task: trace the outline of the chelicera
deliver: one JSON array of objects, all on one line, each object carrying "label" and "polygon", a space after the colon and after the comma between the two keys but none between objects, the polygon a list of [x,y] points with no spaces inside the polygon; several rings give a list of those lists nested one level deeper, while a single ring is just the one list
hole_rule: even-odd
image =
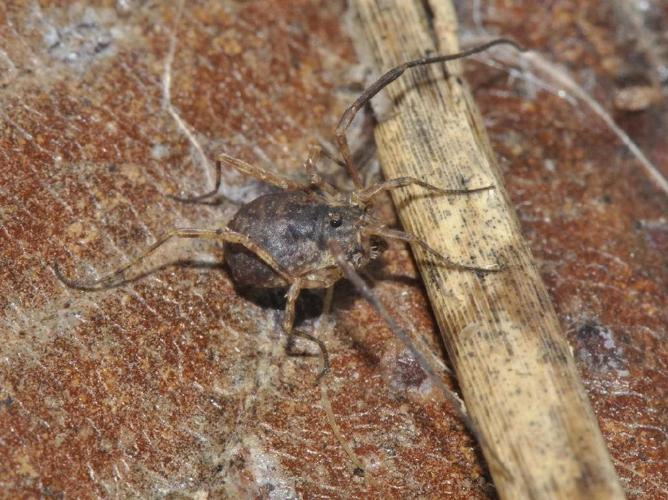
[{"label": "chelicera", "polygon": [[126,282],[124,274],[173,238],[211,239],[225,242],[225,260],[235,285],[274,289],[285,289],[287,301],[282,326],[288,336],[298,335],[317,343],[323,356],[323,366],[318,379],[329,370],[327,351],[322,341],[310,334],[294,328],[296,301],[303,289],[330,289],[343,277],[347,277],[372,304],[417,357],[423,367],[433,374],[380,302],[356,272],[377,256],[375,239],[396,239],[421,246],[449,267],[483,273],[498,271],[499,267],[476,267],[456,263],[438,252],[417,236],[388,227],[374,216],[373,199],[380,193],[413,185],[421,187],[437,195],[466,195],[494,188],[490,185],[469,189],[443,189],[411,177],[390,179],[365,188],[348,146],[346,132],[356,114],[381,90],[399,77],[408,68],[460,59],[501,44],[517,45],[510,40],[498,39],[456,54],[427,57],[405,63],[390,70],[367,88],[343,114],[336,129],[336,140],[343,161],[336,160],[346,168],[355,186],[352,192],[341,192],[318,174],[316,167],[322,151],[317,145],[312,147],[304,166],[308,174],[308,182],[301,183],[259,168],[222,153],[217,158],[216,186],[211,192],[191,198],[171,197],[184,202],[200,202],[217,194],[220,187],[223,167],[232,168],[282,189],[277,192],[263,195],[242,206],[226,227],[213,229],[191,228],[175,228],[130,262],[94,281],[86,282],[67,279],[55,265],[56,275],[67,286],[83,290],[98,290],[114,287]]}]

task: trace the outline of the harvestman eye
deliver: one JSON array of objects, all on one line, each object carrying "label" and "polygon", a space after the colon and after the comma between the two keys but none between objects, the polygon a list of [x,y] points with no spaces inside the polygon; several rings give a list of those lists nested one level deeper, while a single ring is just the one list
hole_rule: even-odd
[{"label": "harvestman eye", "polygon": [[334,215],[330,220],[330,226],[336,228],[340,227],[342,224],[342,217],[339,215]]}]

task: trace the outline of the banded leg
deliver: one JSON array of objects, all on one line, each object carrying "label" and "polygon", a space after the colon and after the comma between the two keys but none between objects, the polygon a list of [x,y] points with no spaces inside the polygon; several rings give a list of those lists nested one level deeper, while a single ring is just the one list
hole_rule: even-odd
[{"label": "banded leg", "polygon": [[369,235],[382,237],[383,238],[394,239],[416,244],[437,257],[449,267],[460,270],[467,270],[486,273],[495,272],[499,272],[503,270],[503,266],[497,266],[489,268],[461,264],[453,261],[431,247],[423,240],[412,234],[405,232],[377,226],[372,226],[364,229],[364,232]]},{"label": "banded leg", "polygon": [[322,368],[316,379],[316,384],[329,372],[330,368],[328,352],[324,343],[319,339],[307,333],[300,330],[293,329],[294,325],[296,310],[296,302],[301,291],[301,280],[297,278],[292,283],[287,294],[287,302],[282,325],[284,330],[288,334],[287,349],[288,355],[299,355],[293,351],[293,336],[298,336],[304,338],[317,344],[320,350],[323,364]]},{"label": "banded leg", "polygon": [[446,189],[440,188],[413,177],[400,177],[379,183],[364,189],[357,194],[361,201],[366,202],[381,192],[388,191],[412,185],[416,185],[438,194],[449,195],[453,195],[468,194],[493,189],[493,185],[470,189]]},{"label": "banded leg", "polygon": [[116,278],[120,277],[124,272],[138,264],[151,255],[167,242],[174,238],[207,239],[215,239],[230,243],[239,244],[255,254],[285,280],[290,283],[291,277],[270,254],[243,234],[225,228],[214,230],[191,228],[175,228],[157,241],[141,254],[128,263],[96,280],[87,283],[66,278],[62,273],[57,263],[54,264],[54,269],[58,278],[66,285],[71,288],[87,291],[101,290],[111,288],[126,283],[127,279],[114,282]]}]

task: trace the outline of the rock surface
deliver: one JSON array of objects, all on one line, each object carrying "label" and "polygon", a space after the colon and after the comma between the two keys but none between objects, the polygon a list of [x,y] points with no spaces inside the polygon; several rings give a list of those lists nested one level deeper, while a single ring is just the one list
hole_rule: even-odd
[{"label": "rock surface", "polygon": [[[279,300],[238,294],[219,262],[221,246],[208,242],[171,244],[142,268],[151,274],[122,287],[91,294],[68,289],[56,279],[51,263],[58,261],[68,276],[91,279],[122,264],[173,226],[215,227],[226,224],[236,208],[230,200],[216,207],[178,204],[164,195],[206,192],[213,185],[213,159],[218,150],[297,177],[310,140],[329,139],[339,114],[359,89],[361,73],[344,23],[345,3],[321,1],[198,1],[177,5],[130,0],[64,3],[11,1],[0,6],[0,415],[0,487],[1,496],[143,496],[376,497],[419,496],[467,498],[495,497],[473,440],[371,308],[344,283],[336,288],[334,326],[315,320],[320,302],[316,296],[305,296],[301,308],[305,327],[321,326],[334,366],[327,383],[336,421],[368,469],[365,478],[358,477],[326,419],[314,380],[318,359],[285,357]],[[562,321],[629,498],[662,498],[668,490],[667,424],[668,362],[668,199],[615,132],[586,105],[543,76],[522,68],[470,63],[469,74],[523,226]],[[668,72],[668,8],[659,1],[606,3],[559,0],[539,7],[535,2],[460,2],[463,39],[482,32],[511,36],[561,67],[596,101],[664,176],[668,176],[666,80]],[[439,353],[431,313],[407,249],[393,244],[371,271],[377,292],[398,318]],[[267,187],[226,171],[221,192],[236,202],[251,199]]]}]

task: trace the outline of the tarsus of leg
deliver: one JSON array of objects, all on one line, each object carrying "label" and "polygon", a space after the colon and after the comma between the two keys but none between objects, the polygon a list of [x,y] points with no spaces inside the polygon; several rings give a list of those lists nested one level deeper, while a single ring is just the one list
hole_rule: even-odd
[{"label": "tarsus of leg", "polygon": [[495,272],[499,272],[503,270],[503,266],[487,267],[471,266],[455,262],[434,249],[421,239],[414,235],[409,233],[380,226],[368,226],[363,229],[364,233],[370,236],[378,236],[389,239],[394,239],[416,244],[428,252],[437,257],[449,267],[455,269],[488,273]]},{"label": "tarsus of leg", "polygon": [[[216,177],[215,188],[211,191],[204,194],[191,197],[180,197],[172,195],[168,195],[169,198],[186,203],[195,203],[204,199],[212,197],[218,193],[222,180],[222,171],[223,165],[230,167],[246,175],[248,175],[261,181],[287,190],[298,190],[307,188],[307,185],[269,171],[255,166],[240,159],[222,153],[218,155],[216,162]],[[305,164],[306,169],[311,177],[311,182],[319,185],[324,182],[317,173],[313,164],[315,160],[315,153],[311,152]]]},{"label": "tarsus of leg", "polygon": [[438,194],[449,195],[453,195],[468,194],[493,189],[494,185],[490,185],[477,188],[467,189],[444,189],[430,184],[414,177],[401,177],[378,183],[362,190],[358,192],[358,197],[362,202],[366,202],[381,192],[388,191],[413,185],[417,185]]}]

